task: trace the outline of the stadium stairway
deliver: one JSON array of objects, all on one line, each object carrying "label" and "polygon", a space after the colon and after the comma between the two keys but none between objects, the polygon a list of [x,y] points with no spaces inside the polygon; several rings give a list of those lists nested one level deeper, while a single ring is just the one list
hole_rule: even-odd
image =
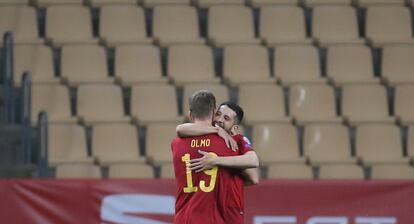
[{"label": "stadium stairway", "polygon": [[35,137],[30,131],[30,127],[22,116],[22,108],[16,108],[16,105],[22,105],[23,99],[23,95],[21,89],[12,87],[8,88],[3,82],[0,86],[0,178],[27,178],[37,175],[37,168],[34,164],[35,158],[33,158],[32,149],[30,146]]},{"label": "stadium stairway", "polygon": [[0,125],[0,178],[21,178],[30,177],[34,175],[35,171],[35,166],[26,163],[25,158],[24,151],[22,147],[23,143],[21,125],[17,124],[4,124],[4,123]]}]

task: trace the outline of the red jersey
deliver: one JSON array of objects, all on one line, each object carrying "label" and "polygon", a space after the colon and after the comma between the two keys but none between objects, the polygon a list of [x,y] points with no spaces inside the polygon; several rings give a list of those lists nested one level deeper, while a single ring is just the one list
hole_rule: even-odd
[{"label": "red jersey", "polygon": [[228,195],[235,188],[233,175],[235,175],[233,171],[224,167],[217,167],[201,172],[193,172],[188,167],[190,159],[198,158],[202,156],[197,150],[201,150],[214,153],[218,156],[233,156],[238,154],[227,147],[223,139],[216,134],[210,134],[201,136],[186,138],[182,138],[176,137],[172,142],[171,149],[172,147],[174,169],[177,185],[174,223],[179,224],[229,224],[225,219],[229,201],[233,197]]},{"label": "red jersey", "polygon": [[[241,177],[239,169],[231,169],[231,176],[232,180],[230,183],[227,196],[228,196],[226,208],[225,212],[226,214],[225,219],[226,223],[237,224],[244,224],[244,179]],[[253,150],[249,140],[243,136],[238,134],[232,137],[236,140],[238,145],[238,149],[237,154],[242,155],[248,152]]]}]

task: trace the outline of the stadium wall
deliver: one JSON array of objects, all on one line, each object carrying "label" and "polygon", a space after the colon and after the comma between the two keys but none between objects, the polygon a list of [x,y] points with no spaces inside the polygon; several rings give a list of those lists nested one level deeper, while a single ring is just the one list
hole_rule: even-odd
[{"label": "stadium wall", "polygon": [[[107,180],[74,180],[0,180],[0,193],[1,197],[0,210],[0,223],[21,223],[27,224],[34,223],[38,224],[59,223],[94,224],[92,223],[153,224],[171,223],[174,215],[174,200],[175,184],[173,180],[164,179],[160,180],[130,180],[125,179]],[[251,187],[246,190],[246,204],[245,219],[247,224],[375,224],[414,224],[414,181],[383,181],[379,180],[359,181],[327,180],[319,181],[289,180],[264,180],[259,185]]]}]

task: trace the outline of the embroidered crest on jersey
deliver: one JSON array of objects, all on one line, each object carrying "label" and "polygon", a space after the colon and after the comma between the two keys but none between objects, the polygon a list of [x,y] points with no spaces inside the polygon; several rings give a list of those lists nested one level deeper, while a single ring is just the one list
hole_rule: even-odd
[{"label": "embroidered crest on jersey", "polygon": [[248,147],[251,148],[252,146],[251,142],[250,141],[247,137],[243,136],[243,140],[246,142]]}]

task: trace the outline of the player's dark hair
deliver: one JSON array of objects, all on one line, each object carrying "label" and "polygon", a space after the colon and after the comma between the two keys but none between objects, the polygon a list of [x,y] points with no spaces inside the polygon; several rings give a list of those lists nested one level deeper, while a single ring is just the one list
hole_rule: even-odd
[{"label": "player's dark hair", "polygon": [[189,108],[193,117],[198,119],[202,119],[205,118],[210,115],[213,110],[213,114],[216,107],[216,100],[214,95],[210,91],[204,90],[200,90],[198,91],[197,91],[190,97],[189,102]]},{"label": "player's dark hair", "polygon": [[224,105],[228,107],[236,113],[236,124],[240,124],[242,120],[244,115],[244,111],[243,110],[238,104],[228,101],[227,101],[220,104],[219,108]]}]

